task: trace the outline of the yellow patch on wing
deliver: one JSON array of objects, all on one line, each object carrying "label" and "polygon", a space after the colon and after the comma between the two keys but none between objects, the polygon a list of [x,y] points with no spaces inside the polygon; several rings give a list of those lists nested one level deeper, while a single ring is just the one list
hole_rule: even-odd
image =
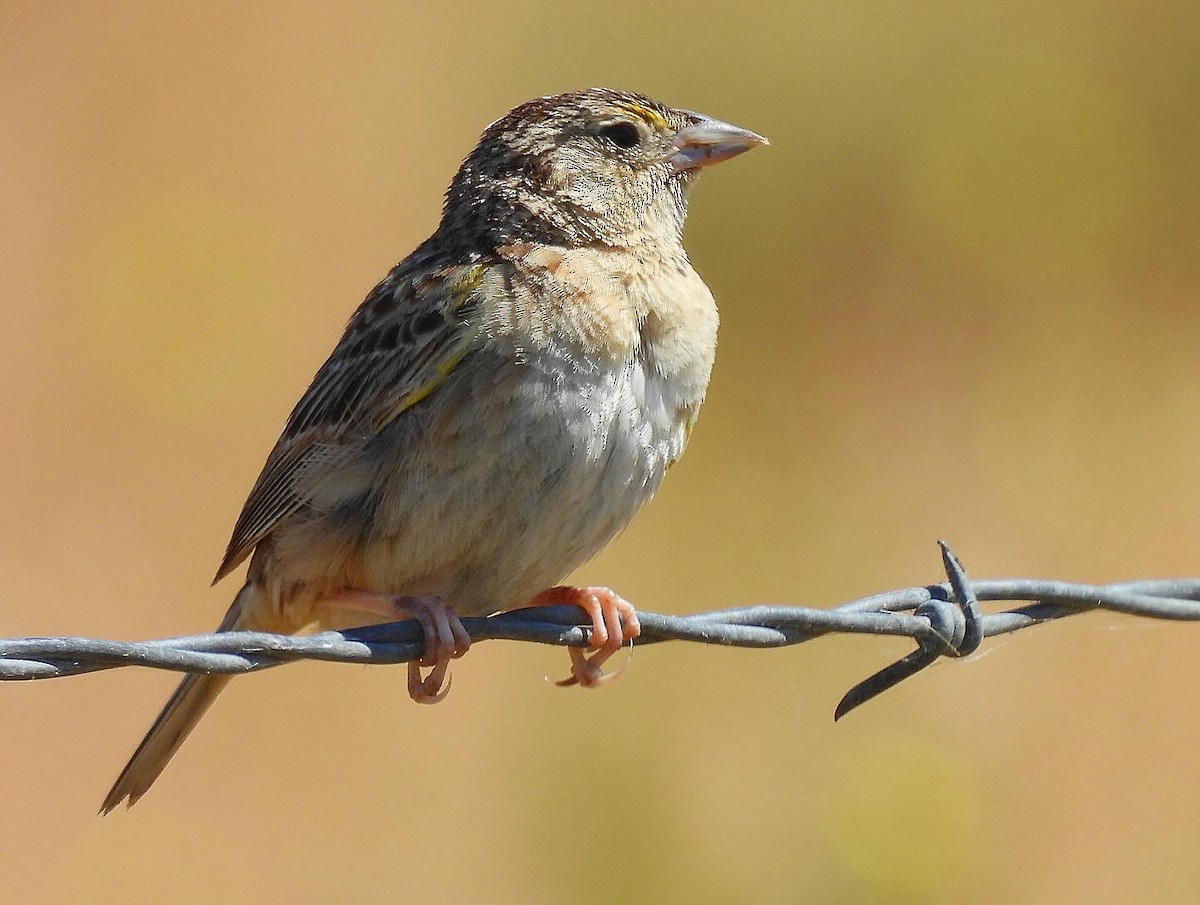
[{"label": "yellow patch on wing", "polygon": [[683,429],[683,441],[677,453],[668,460],[667,467],[669,469],[680,459],[690,439],[696,422],[698,418],[699,411],[698,407],[689,407],[686,414]]},{"label": "yellow patch on wing", "polygon": [[471,295],[479,286],[483,280],[488,270],[487,265],[477,264],[467,269],[463,276],[454,282],[450,288],[450,302],[449,307],[451,311],[456,311],[463,307]]},{"label": "yellow patch on wing", "polygon": [[465,347],[448,358],[440,365],[435,373],[426,383],[405,395],[394,408],[390,409],[383,418],[379,419],[372,427],[375,432],[381,431],[393,420],[406,410],[414,406],[426,398],[443,382],[466,355],[467,350]]}]

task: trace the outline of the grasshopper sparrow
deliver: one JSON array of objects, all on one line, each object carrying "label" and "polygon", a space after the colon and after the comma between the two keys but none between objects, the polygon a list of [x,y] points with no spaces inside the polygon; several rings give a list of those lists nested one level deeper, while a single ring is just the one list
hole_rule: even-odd
[{"label": "grasshopper sparrow", "polygon": [[[602,682],[601,663],[640,631],[633,607],[608,588],[553,586],[622,531],[681,454],[707,389],[719,318],[712,296],[689,262],[681,240],[690,189],[701,169],[767,142],[753,132],[623,91],[592,89],[526,102],[489,126],[450,184],[438,230],[385,277],[353,314],[343,336],[289,417],[240,515],[216,579],[222,579],[249,557],[248,577],[219,628],[290,632],[415,617],[425,631],[425,659],[409,666],[409,693],[420,702],[441,700],[450,661],[471,643],[456,614],[483,615],[526,602],[577,604],[592,621],[591,655],[572,649],[572,682],[591,687]],[[143,796],[229,678],[190,674],[177,689],[107,796],[102,811]]]}]

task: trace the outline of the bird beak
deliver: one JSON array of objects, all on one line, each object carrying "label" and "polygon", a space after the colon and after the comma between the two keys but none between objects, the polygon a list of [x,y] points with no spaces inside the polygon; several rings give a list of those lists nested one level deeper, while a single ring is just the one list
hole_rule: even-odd
[{"label": "bird beak", "polygon": [[736,156],[757,146],[770,144],[766,138],[751,131],[721,121],[696,114],[696,121],[678,131],[666,158],[677,172],[697,169],[709,166]]}]

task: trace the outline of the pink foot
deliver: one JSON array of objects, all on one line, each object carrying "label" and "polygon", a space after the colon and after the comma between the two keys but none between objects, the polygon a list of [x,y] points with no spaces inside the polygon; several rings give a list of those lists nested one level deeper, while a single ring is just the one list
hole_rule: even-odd
[{"label": "pink foot", "polygon": [[620,673],[606,675],[600,667],[627,642],[640,635],[640,627],[634,606],[607,587],[578,587],[560,586],[538,593],[528,605],[574,605],[582,609],[592,621],[591,641],[587,650],[596,651],[587,657],[579,648],[568,648],[572,663],[571,676],[556,683],[560,686],[578,684],[584,687],[599,687]]},{"label": "pink foot", "polygon": [[[442,598],[435,596],[411,597],[345,589],[321,601],[324,605],[378,616],[391,621],[414,619],[420,623],[425,639],[424,656],[408,663],[408,691],[412,699],[418,703],[433,704],[442,701],[449,691],[448,670],[451,660],[462,656],[470,648],[471,640],[457,615]],[[427,677],[422,676],[421,667],[433,667]]]}]

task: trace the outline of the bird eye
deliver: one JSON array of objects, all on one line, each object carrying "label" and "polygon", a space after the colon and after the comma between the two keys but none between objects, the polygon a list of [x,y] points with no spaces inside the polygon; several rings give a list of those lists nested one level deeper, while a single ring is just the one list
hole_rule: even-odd
[{"label": "bird eye", "polygon": [[631,149],[639,144],[640,136],[636,126],[628,122],[618,122],[603,127],[599,134],[619,147],[625,149]]}]

